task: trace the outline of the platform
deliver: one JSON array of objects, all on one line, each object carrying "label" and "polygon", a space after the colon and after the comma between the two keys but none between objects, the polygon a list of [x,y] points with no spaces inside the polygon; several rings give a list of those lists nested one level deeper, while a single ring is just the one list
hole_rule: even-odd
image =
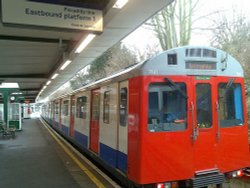
[{"label": "platform", "polygon": [[[0,136],[0,187],[17,188],[23,187],[28,188],[58,188],[56,187],[65,188],[72,188],[89,187],[87,188],[101,187],[95,184],[64,151],[52,137],[47,130],[38,119],[26,119],[23,124],[23,130],[16,133],[16,137],[14,139]],[[99,181],[103,183],[104,187],[114,187],[100,177],[98,177],[98,173],[93,172],[94,175]],[[93,171],[93,169],[89,170]]]}]

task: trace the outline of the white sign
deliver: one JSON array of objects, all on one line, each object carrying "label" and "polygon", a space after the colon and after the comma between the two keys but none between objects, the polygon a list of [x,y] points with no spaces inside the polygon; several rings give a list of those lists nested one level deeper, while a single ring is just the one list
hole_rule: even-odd
[{"label": "white sign", "polygon": [[35,2],[24,0],[2,0],[2,19],[3,23],[22,24],[29,25],[64,28],[74,29],[87,30],[101,32],[103,29],[103,22],[102,11],[93,9],[82,8],[67,6],[50,4]]}]

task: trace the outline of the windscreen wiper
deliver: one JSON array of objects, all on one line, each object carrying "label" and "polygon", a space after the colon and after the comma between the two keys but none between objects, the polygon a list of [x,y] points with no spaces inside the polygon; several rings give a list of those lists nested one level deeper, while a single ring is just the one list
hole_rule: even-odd
[{"label": "windscreen wiper", "polygon": [[227,83],[226,87],[225,88],[225,93],[227,93],[232,86],[234,82],[235,78],[230,78],[228,82]]},{"label": "windscreen wiper", "polygon": [[186,99],[188,99],[188,96],[178,87],[176,83],[175,83],[169,78],[165,78],[165,80],[168,84],[169,82],[169,85],[179,92],[182,96],[183,97]]}]

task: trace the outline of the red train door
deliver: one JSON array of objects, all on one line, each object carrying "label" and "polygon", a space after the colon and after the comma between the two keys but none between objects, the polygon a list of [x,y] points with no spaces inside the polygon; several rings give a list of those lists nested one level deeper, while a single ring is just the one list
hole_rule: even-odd
[{"label": "red train door", "polygon": [[118,102],[119,110],[119,114],[118,133],[118,147],[117,164],[117,168],[125,172],[127,171],[127,157],[128,151],[127,153],[128,143],[128,125],[127,121],[128,111],[128,81],[123,81],[125,82],[121,82],[119,86],[119,104]]},{"label": "red train door", "polygon": [[196,76],[193,81],[194,85],[193,86],[194,96],[192,104],[192,112],[193,120],[192,124],[193,134],[194,156],[194,166],[196,172],[203,171],[209,171],[213,169],[217,168],[216,154],[217,146],[216,137],[217,123],[214,123],[216,115],[215,104],[215,85],[212,77],[206,77]]},{"label": "red train door", "polygon": [[74,137],[74,131],[75,117],[75,96],[71,96],[71,97],[70,101],[71,99],[70,105],[71,103],[70,110],[70,130],[69,135],[72,137]]},{"label": "red train door", "polygon": [[91,111],[90,128],[90,149],[96,153],[100,152],[99,151],[99,124],[100,106],[100,89],[95,89],[97,90],[92,90],[91,95]]},{"label": "red train door", "polygon": [[218,160],[219,166],[222,171],[229,171],[233,169],[239,169],[249,165],[249,155],[248,132],[248,125],[247,120],[245,95],[244,90],[244,80],[241,78],[234,78],[220,77],[218,79],[217,86],[218,92],[216,97],[218,108],[218,120],[219,128],[217,134],[217,142],[219,147],[218,154]]}]

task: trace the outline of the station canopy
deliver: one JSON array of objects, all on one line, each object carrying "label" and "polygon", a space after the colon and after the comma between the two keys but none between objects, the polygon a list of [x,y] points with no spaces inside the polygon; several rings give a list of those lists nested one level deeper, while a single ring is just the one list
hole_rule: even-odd
[{"label": "station canopy", "polygon": [[73,0],[1,0],[0,46],[0,84],[5,83],[18,83],[19,87],[18,91],[23,97],[22,101],[35,102],[36,98],[41,99],[48,96],[75,75],[79,71],[116,43],[124,38],[133,31],[154,14],[169,4],[173,0]]}]

